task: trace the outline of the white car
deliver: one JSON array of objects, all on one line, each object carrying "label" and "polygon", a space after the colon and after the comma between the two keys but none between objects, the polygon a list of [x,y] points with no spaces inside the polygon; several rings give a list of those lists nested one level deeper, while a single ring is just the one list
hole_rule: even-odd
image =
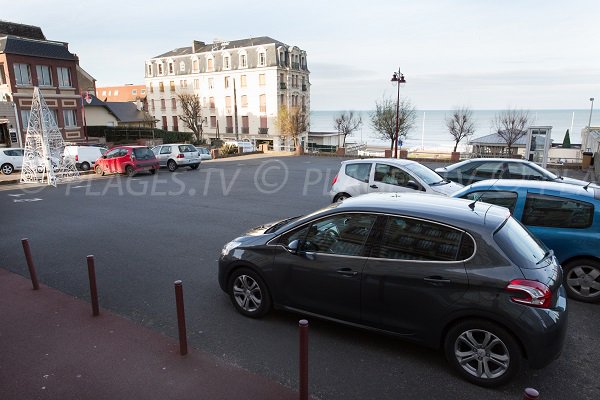
[{"label": "white car", "polygon": [[8,175],[12,174],[13,170],[21,170],[23,161],[24,149],[22,148],[2,148],[0,151],[0,170],[3,174]]},{"label": "white car", "polygon": [[196,149],[201,160],[211,160],[212,158],[212,154],[211,156],[210,150],[204,147],[199,146],[195,146]]},{"label": "white car", "polygon": [[196,169],[200,166],[201,160],[195,147],[190,144],[174,143],[172,144],[167,144],[156,146],[152,150],[158,160],[161,167],[167,167],[171,173],[172,172],[176,171],[178,167],[188,166],[192,169]]},{"label": "white car", "polygon": [[77,168],[82,170],[87,171],[94,168],[96,160],[102,157],[103,154],[106,149],[101,147],[93,146],[88,146],[66,145],[63,153],[65,158],[71,158],[75,164]]},{"label": "white car", "polygon": [[410,192],[421,191],[427,193],[449,196],[463,187],[463,185],[446,180],[432,170],[418,162],[402,159],[374,158],[376,159],[362,159],[350,160],[342,162],[339,172],[333,180],[331,189],[329,193],[332,202],[337,202],[346,198],[374,192]]}]

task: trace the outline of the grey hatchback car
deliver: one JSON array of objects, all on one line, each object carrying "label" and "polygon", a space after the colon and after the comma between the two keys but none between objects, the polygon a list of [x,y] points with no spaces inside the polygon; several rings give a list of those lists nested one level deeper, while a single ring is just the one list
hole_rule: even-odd
[{"label": "grey hatchback car", "polygon": [[236,310],[248,317],[262,317],[273,307],[320,317],[397,336],[432,347],[442,347],[450,364],[466,379],[481,386],[496,386],[507,382],[521,367],[524,358],[532,368],[542,368],[558,357],[562,349],[567,323],[567,303],[561,268],[552,252],[536,239],[504,208],[484,203],[433,195],[381,193],[351,198],[302,217],[297,217],[258,227],[226,244],[219,259],[219,285],[228,294]]}]

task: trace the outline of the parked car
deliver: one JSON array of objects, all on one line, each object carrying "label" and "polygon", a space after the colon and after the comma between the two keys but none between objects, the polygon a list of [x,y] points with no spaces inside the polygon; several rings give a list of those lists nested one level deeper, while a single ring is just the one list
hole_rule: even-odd
[{"label": "parked car", "polygon": [[87,171],[94,167],[97,159],[101,158],[105,149],[101,147],[93,146],[66,145],[63,154],[65,158],[71,158],[74,162],[77,168],[82,170]]},{"label": "parked car", "polygon": [[100,175],[111,174],[125,174],[129,176],[134,176],[137,172],[148,171],[154,175],[159,168],[159,164],[154,154],[148,147],[140,146],[118,146],[112,148],[96,161],[95,166],[95,172]]},{"label": "parked car", "polygon": [[519,220],[539,239],[548,247],[553,250],[564,271],[566,289],[569,296],[580,301],[600,303],[600,189],[552,182],[542,182],[515,180],[479,182],[466,187],[452,196],[504,206],[510,210],[515,219]]},{"label": "parked car", "polygon": [[567,304],[560,266],[552,253],[503,208],[480,202],[469,208],[471,201],[416,193],[380,193],[351,198],[308,215],[258,227],[226,244],[219,260],[219,283],[238,312],[249,317],[261,317],[274,308],[303,313],[399,336],[432,347],[443,347],[450,364],[467,380],[483,386],[494,386],[507,382],[519,369],[525,357],[532,368],[544,367],[560,355],[567,324]]},{"label": "parked car", "polygon": [[207,148],[199,146],[195,146],[201,161],[206,160],[211,160],[212,158],[212,156],[210,150]]},{"label": "parked car", "polygon": [[176,171],[178,167],[187,166],[193,169],[197,169],[201,162],[197,149],[192,144],[167,144],[154,147],[152,150],[158,160],[161,167],[167,167],[172,172]]},{"label": "parked car", "polygon": [[543,168],[535,163],[521,159],[491,158],[479,158],[466,160],[444,167],[436,168],[435,171],[444,178],[464,185],[468,185],[472,183],[488,179],[512,179],[535,180],[568,183],[583,186],[589,183],[581,180],[559,176]]},{"label": "parked car", "polygon": [[363,159],[349,160],[342,162],[339,171],[332,181],[332,185],[329,195],[333,203],[349,197],[353,197],[372,192],[408,192],[421,191],[433,194],[449,195],[460,189],[462,185],[447,181],[429,168],[417,162],[403,159]]},{"label": "parked car", "polygon": [[24,148],[4,148],[0,150],[0,170],[4,175],[8,175],[12,174],[16,170],[20,170],[23,162]]}]

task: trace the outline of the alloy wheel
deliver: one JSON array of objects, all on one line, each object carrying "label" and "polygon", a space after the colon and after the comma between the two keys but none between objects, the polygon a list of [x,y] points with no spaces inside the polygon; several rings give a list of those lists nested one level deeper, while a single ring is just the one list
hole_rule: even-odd
[{"label": "alloy wheel", "polygon": [[260,308],[262,301],[262,293],[259,284],[251,277],[247,275],[239,275],[235,280],[233,284],[233,295],[239,307],[250,313],[256,312]]},{"label": "alloy wheel", "polygon": [[510,364],[510,354],[506,345],[499,337],[488,331],[479,329],[472,329],[465,331],[459,335],[455,342],[454,349],[454,354],[459,365],[469,374],[480,379],[493,379],[501,376],[507,372]]}]

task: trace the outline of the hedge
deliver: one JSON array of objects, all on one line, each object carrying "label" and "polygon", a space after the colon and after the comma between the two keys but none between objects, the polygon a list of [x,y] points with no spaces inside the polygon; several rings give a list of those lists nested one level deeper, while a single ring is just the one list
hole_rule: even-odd
[{"label": "hedge", "polygon": [[192,132],[181,132],[167,131],[156,128],[134,128],[118,127],[96,126],[87,126],[87,133],[89,137],[104,137],[106,142],[121,143],[133,142],[139,139],[145,139],[162,138],[165,144],[170,143],[191,142],[192,138]]}]

